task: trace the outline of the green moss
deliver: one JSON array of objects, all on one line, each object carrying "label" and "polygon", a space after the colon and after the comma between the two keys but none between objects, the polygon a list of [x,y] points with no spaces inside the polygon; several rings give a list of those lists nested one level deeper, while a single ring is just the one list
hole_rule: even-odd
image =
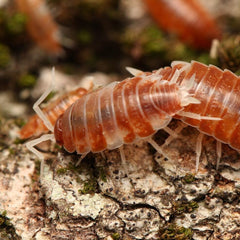
[{"label": "green moss", "polygon": [[199,207],[197,202],[193,201],[189,201],[191,202],[175,202],[173,205],[173,210],[176,215],[180,215],[184,213],[190,213],[194,211],[195,209]]},{"label": "green moss", "polygon": [[73,163],[69,163],[67,167],[67,169],[76,173],[81,173],[81,168],[79,166],[75,166],[77,165]]},{"label": "green moss", "polygon": [[20,13],[17,13],[12,16],[8,17],[6,24],[6,28],[9,33],[14,35],[22,33],[25,29],[25,27],[27,19],[25,15]]},{"label": "green moss", "polygon": [[120,238],[120,234],[119,233],[115,233],[111,235],[112,239],[115,240],[119,240]]},{"label": "green moss", "polygon": [[216,65],[216,61],[210,58],[209,53],[202,53],[194,59],[196,59],[196,60],[207,65],[211,64]]},{"label": "green moss", "polygon": [[38,176],[40,175],[41,161],[37,160],[36,162],[35,160],[35,171]]},{"label": "green moss", "polygon": [[66,173],[68,170],[67,168],[58,168],[60,169],[56,169],[58,170],[56,171],[58,175],[62,175]]},{"label": "green moss", "polygon": [[22,75],[18,80],[18,85],[23,88],[30,88],[34,86],[36,82],[36,77],[30,74],[24,74],[26,75]]},{"label": "green moss", "polygon": [[53,92],[50,92],[48,96],[45,98],[44,103],[47,102],[53,98],[57,93],[56,91],[51,91]]},{"label": "green moss", "polygon": [[7,240],[12,240],[10,239],[19,240],[22,239],[16,234],[15,229],[10,220],[7,216],[7,212],[6,211],[2,211],[4,212],[0,213],[0,239]]},{"label": "green moss", "polygon": [[191,240],[193,235],[193,233],[192,229],[188,228],[183,228],[185,227],[178,226],[174,224],[171,224],[164,228],[159,231],[159,240]]},{"label": "green moss", "polygon": [[23,144],[25,141],[25,139],[16,138],[14,141],[14,144]]},{"label": "green moss", "polygon": [[87,30],[82,29],[82,30],[79,31],[77,35],[77,40],[78,38],[79,43],[84,44],[88,44],[92,42],[93,38],[91,32],[90,32]]},{"label": "green moss", "polygon": [[158,28],[154,26],[150,26],[144,30],[142,34],[143,46],[144,52],[148,55],[156,54],[157,53],[164,53],[166,48],[166,41],[165,41],[162,33]]},{"label": "green moss", "polygon": [[16,125],[17,126],[20,128],[24,126],[26,123],[26,121],[24,119],[20,118],[16,118],[14,121],[14,122]]},{"label": "green moss", "polygon": [[5,68],[9,65],[11,58],[10,51],[8,47],[2,44],[0,44],[0,70],[1,68]]},{"label": "green moss", "polygon": [[105,172],[104,167],[98,167],[97,170],[97,174],[100,179],[104,182],[108,181],[107,180],[106,177],[106,173]]},{"label": "green moss", "polygon": [[9,148],[9,154],[13,156],[14,155],[16,155],[17,151],[16,153],[16,149],[12,148]]},{"label": "green moss", "polygon": [[91,179],[87,181],[84,182],[84,186],[83,189],[79,189],[79,193],[84,194],[91,194],[96,192],[97,188],[97,184],[96,179],[92,178],[94,179]]},{"label": "green moss", "polygon": [[192,174],[188,173],[183,177],[182,182],[185,183],[189,184],[195,181],[196,179],[194,175]]},{"label": "green moss", "polygon": [[239,72],[240,66],[240,36],[238,35],[236,36],[229,37],[227,38],[222,40],[217,50],[217,65],[221,67],[222,69],[226,68],[234,72]]}]

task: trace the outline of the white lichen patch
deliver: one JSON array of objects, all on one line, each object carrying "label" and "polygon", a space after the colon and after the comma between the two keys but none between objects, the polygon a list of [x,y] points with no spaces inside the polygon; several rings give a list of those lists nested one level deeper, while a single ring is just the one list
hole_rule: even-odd
[{"label": "white lichen patch", "polygon": [[240,235],[240,205],[232,206],[229,204],[225,204],[225,205],[222,210],[220,218],[218,223],[215,225],[216,229],[212,236],[211,236],[210,240],[219,239],[239,239]]},{"label": "white lichen patch", "polygon": [[223,168],[225,169],[222,169],[221,174],[224,178],[229,179],[227,180],[235,181],[235,186],[239,188],[240,188],[240,170],[235,170],[227,168]]},{"label": "white lichen patch", "polygon": [[[32,178],[31,177],[34,171],[35,167],[34,162],[30,160],[29,155],[24,156],[22,155],[16,156],[10,153],[6,155],[7,150],[1,153],[0,170],[0,209],[7,211],[7,217],[10,218],[15,227],[17,234],[21,236],[23,240],[31,239],[36,230],[35,225],[29,228],[28,226],[29,222],[29,214],[32,213],[35,206],[29,202],[29,195],[31,191]],[[34,219],[31,220],[34,222]],[[5,155],[5,157],[2,156]]]},{"label": "white lichen patch", "polygon": [[140,208],[142,209],[137,209],[124,211],[120,211],[118,212],[118,216],[122,219],[125,224],[125,228],[129,235],[135,239],[158,239],[158,233],[159,229],[163,224],[161,219],[156,210],[144,208]]},{"label": "white lichen patch", "polygon": [[77,182],[76,177],[77,176],[71,175],[71,179],[66,173],[65,176],[54,176],[54,174],[50,167],[46,163],[44,166],[44,171],[42,181],[43,188],[45,189],[45,192],[48,202],[55,205],[58,210],[58,215],[60,211],[60,214],[71,215],[74,217],[88,217],[92,219],[96,219],[99,215],[102,210],[107,206],[105,205],[110,205],[115,204],[109,199],[105,198],[100,194],[95,193],[93,194],[80,194],[78,190],[82,187],[82,183]]}]

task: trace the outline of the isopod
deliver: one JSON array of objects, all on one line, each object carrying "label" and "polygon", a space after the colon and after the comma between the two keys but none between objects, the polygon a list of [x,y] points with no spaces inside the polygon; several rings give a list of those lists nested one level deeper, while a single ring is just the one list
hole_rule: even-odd
[{"label": "isopod", "polygon": [[58,27],[51,15],[48,9],[44,0],[15,0],[17,7],[19,11],[27,16],[27,29],[29,34],[32,38],[41,48],[50,53],[58,55],[62,53],[62,48],[60,42],[60,32]]},{"label": "isopod", "polygon": [[[240,99],[239,95],[240,91],[240,84],[239,77],[234,74],[230,71],[225,69],[224,71],[212,65],[207,66],[199,62],[193,61],[190,63],[178,61],[173,61],[170,68],[169,66],[157,71],[161,75],[161,79],[176,83],[180,87],[189,84],[190,79],[194,79],[191,90],[190,88],[188,93],[201,102],[198,104],[190,104],[184,108],[184,111],[192,114],[188,117],[186,113],[185,116],[175,115],[174,118],[178,118],[188,125],[195,127],[202,133],[214,137],[217,141],[217,156],[218,154],[217,167],[218,167],[221,155],[221,143],[227,144],[232,148],[240,152]],[[209,116],[221,119],[221,121],[212,121],[209,119],[194,119],[193,114],[205,116]],[[201,144],[202,134],[199,137],[197,154],[199,159],[201,151]],[[199,160],[197,160],[197,169]]]},{"label": "isopod", "polygon": [[[49,121],[52,125],[54,125],[57,119],[69,106],[88,92],[88,90],[80,87],[76,89],[65,94],[64,94],[53,101],[44,108],[41,110],[44,115]],[[29,138],[33,136],[39,136],[40,134],[48,132],[49,130],[38,115],[36,114],[35,114],[28,120],[27,124],[23,126],[19,132],[20,139],[24,139]]]},{"label": "isopod", "polygon": [[[54,134],[48,134],[44,135],[38,139],[28,142],[27,147],[32,151],[37,154],[39,158],[43,159],[43,155],[33,147],[38,143],[50,139],[55,139],[58,144],[63,146],[69,152],[76,152],[82,155],[82,159],[88,152],[101,152],[107,149],[111,149],[120,148],[121,157],[123,154],[120,147],[124,144],[128,144],[138,140],[144,138],[161,153],[161,148],[155,143],[151,137],[155,132],[162,128],[169,132],[167,126],[173,116],[177,114],[180,116],[187,114],[183,110],[188,104],[197,104],[201,103],[188,92],[194,79],[190,80],[186,85],[179,86],[174,82],[162,80],[162,75],[157,71],[153,73],[144,73],[120,82],[114,82],[104,87],[83,96],[71,105],[57,120],[54,127]],[[43,114],[40,116],[47,126],[48,119]],[[195,114],[193,118],[200,118],[205,117]],[[206,118],[211,120],[211,117]]]},{"label": "isopod", "polygon": [[164,0],[144,0],[145,3],[150,13],[155,20],[163,30],[176,34],[183,41],[194,47],[202,49],[209,49],[211,45],[212,39],[221,39],[221,32],[214,20],[211,16],[201,4],[196,0],[172,0],[168,1]]},{"label": "isopod", "polygon": [[[228,118],[225,109],[230,102],[232,92],[228,85],[232,79],[239,79],[234,74],[227,70],[223,71],[213,66],[209,66],[193,61],[191,63],[175,61],[171,67],[167,67],[151,72],[142,72],[131,68],[130,72],[136,75],[121,82],[114,82],[106,86],[95,91],[90,92],[73,103],[57,120],[54,127],[54,134],[50,134],[44,135],[40,138],[27,143],[27,147],[36,154],[39,158],[43,159],[43,155],[33,147],[38,143],[50,139],[55,139],[58,144],[63,146],[67,151],[71,153],[75,151],[79,154],[82,154],[81,159],[89,152],[101,152],[107,149],[111,149],[120,148],[121,158],[125,158],[121,148],[122,145],[131,143],[140,139],[146,139],[156,150],[164,155],[162,149],[151,137],[160,129],[166,130],[170,135],[174,135],[173,131],[167,127],[172,118],[177,118],[188,124],[198,128],[200,132],[210,135],[222,142],[226,141],[211,130],[213,126],[223,127],[227,124]],[[202,135],[200,135],[197,145],[197,159],[196,170],[198,169],[199,159],[201,152],[201,141]],[[49,120],[43,114],[40,117],[47,126]],[[217,114],[217,111],[211,111],[211,108],[216,109],[225,114]],[[229,111],[233,111],[237,109],[231,107]],[[210,122],[210,127],[204,127]],[[219,143],[218,145],[218,153],[220,150]],[[231,145],[230,142],[225,142]]]}]

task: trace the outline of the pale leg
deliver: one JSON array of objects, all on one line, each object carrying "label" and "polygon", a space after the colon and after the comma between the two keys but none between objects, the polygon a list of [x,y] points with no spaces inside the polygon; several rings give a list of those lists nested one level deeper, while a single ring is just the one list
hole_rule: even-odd
[{"label": "pale leg", "polygon": [[160,147],[164,148],[162,147],[169,145],[172,140],[178,137],[178,135],[182,130],[183,128],[187,127],[187,125],[181,122],[180,122],[177,128],[173,130],[167,127],[166,127],[162,129],[167,132],[169,135],[169,136],[165,141],[163,145]]},{"label": "pale leg", "polygon": [[86,156],[88,153],[84,153],[86,154],[82,154],[80,158],[76,164],[75,166],[78,166],[81,162]]},{"label": "pale leg", "polygon": [[39,117],[44,123],[47,128],[52,132],[54,131],[54,130],[53,126],[49,120],[44,114],[42,110],[41,110],[39,106],[46,98],[52,91],[54,87],[54,83],[53,85],[55,72],[54,67],[52,70],[52,78],[53,80],[48,88],[35,103],[33,106],[33,108],[36,113]]},{"label": "pale leg", "polygon": [[218,171],[220,161],[222,154],[222,143],[218,141],[217,142],[216,146],[217,158],[217,163],[216,168]]},{"label": "pale leg", "polygon": [[196,174],[198,171],[200,158],[202,150],[202,142],[204,134],[202,133],[201,132],[198,136],[196,144]]},{"label": "pale leg", "polygon": [[26,147],[31,151],[38,156],[41,161],[40,172],[40,182],[41,180],[43,175],[44,163],[44,158],[43,154],[38,151],[34,146],[42,142],[49,140],[54,141],[55,139],[53,134],[46,134],[36,139],[30,141],[26,143]]},{"label": "pale leg", "polygon": [[148,138],[147,141],[150,145],[151,144],[154,149],[159,153],[165,157],[165,158],[170,159],[164,152],[162,149],[163,148],[159,146],[152,138]]}]

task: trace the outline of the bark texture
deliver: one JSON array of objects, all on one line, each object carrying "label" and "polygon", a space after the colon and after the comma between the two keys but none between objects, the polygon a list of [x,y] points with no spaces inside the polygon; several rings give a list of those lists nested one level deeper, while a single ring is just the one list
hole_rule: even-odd
[{"label": "bark texture", "polygon": [[[24,144],[17,142],[15,137],[18,130],[15,122],[10,120],[6,121],[2,120],[2,138],[0,156],[0,205],[1,211],[0,220],[0,227],[1,239],[118,239],[238,239],[240,235],[240,206],[239,202],[240,174],[239,155],[227,146],[223,146],[223,156],[219,171],[215,170],[216,155],[215,150],[215,141],[210,137],[205,138],[199,171],[195,175],[195,144],[198,132],[188,126],[179,136],[163,149],[170,159],[165,159],[144,141],[131,145],[124,146],[126,162],[121,161],[118,150],[104,152],[105,158],[100,154],[89,154],[78,167],[74,166],[80,156],[66,153],[52,144],[50,149],[44,144],[40,147],[48,149],[40,183],[39,162],[35,155],[29,153]],[[160,130],[154,138],[161,145],[168,135]],[[174,129],[178,123],[173,121],[170,126]]]}]

